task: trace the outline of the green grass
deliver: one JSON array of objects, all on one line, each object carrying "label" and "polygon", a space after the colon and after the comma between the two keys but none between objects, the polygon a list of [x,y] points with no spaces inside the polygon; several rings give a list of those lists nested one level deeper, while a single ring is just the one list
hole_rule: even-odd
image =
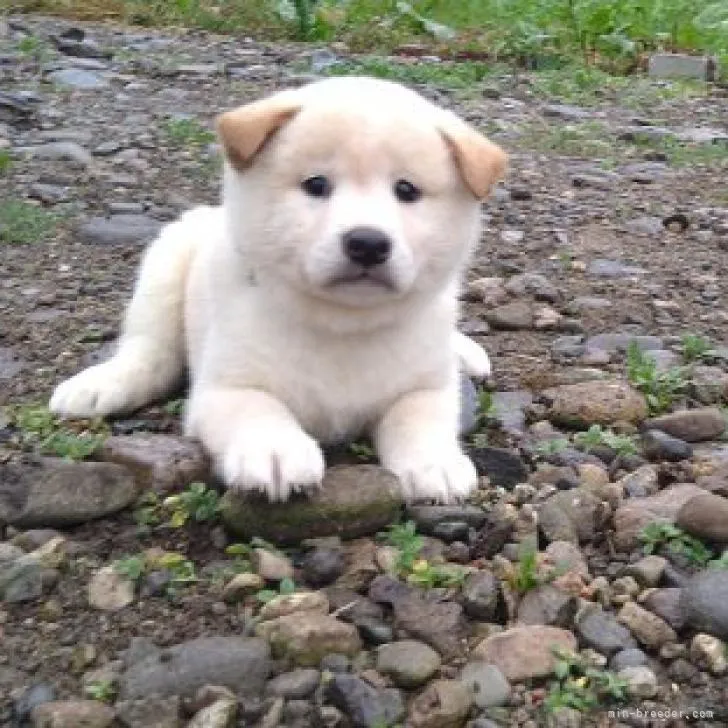
[{"label": "green grass", "polygon": [[596,424],[590,427],[587,431],[578,433],[574,437],[574,442],[588,452],[598,447],[606,447],[614,451],[617,455],[624,456],[633,455],[637,453],[637,446],[634,438],[627,435],[619,435],[608,429],[603,429],[600,425]]},{"label": "green grass", "polygon": [[193,118],[171,118],[166,120],[163,126],[163,130],[169,142],[176,146],[181,147],[197,146],[201,147],[207,144],[214,142],[216,138],[215,134],[204,126],[201,122]]},{"label": "green grass", "polygon": [[6,175],[10,170],[12,166],[12,158],[9,151],[5,149],[0,149],[0,176]]},{"label": "green grass", "polygon": [[[664,546],[673,554],[684,556],[689,562],[700,567],[705,567],[714,557],[713,552],[700,540],[686,533],[678,527],[670,523],[649,523],[638,535],[643,544],[643,552],[649,555]],[[714,565],[722,569],[722,562]],[[714,561],[720,562],[720,558]]]},{"label": "green grass", "polygon": [[688,384],[685,367],[673,367],[666,371],[659,370],[655,359],[647,353],[642,351],[635,342],[631,342],[628,348],[626,366],[628,379],[633,386],[644,394],[650,414],[655,415],[668,411],[684,392]]},{"label": "green grass", "polygon": [[41,242],[54,231],[57,221],[57,216],[36,205],[18,200],[0,200],[0,242],[4,243],[21,245]]}]

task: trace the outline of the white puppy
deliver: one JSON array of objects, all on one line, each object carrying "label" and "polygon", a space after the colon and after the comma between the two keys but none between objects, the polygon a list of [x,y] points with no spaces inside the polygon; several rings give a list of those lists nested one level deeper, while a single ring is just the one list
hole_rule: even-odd
[{"label": "white puppy", "polygon": [[91,417],[133,410],[167,394],[189,365],[191,385],[185,430],[203,443],[229,488],[263,490],[273,501],[321,483],[325,464],[319,443],[335,443],[365,431],[372,435],[381,463],[399,477],[406,498],[448,502],[466,496],[476,485],[475,469],[458,444],[458,360],[468,373],[484,376],[490,369],[487,355],[477,344],[456,332],[458,284],[480,234],[480,200],[504,172],[505,154],[463,121],[397,84],[366,78],[334,78],[280,93],[221,115],[218,126],[226,157],[223,206],[196,208],[167,226],[146,253],[115,357],[60,384],[51,398],[50,408],[61,415]]}]

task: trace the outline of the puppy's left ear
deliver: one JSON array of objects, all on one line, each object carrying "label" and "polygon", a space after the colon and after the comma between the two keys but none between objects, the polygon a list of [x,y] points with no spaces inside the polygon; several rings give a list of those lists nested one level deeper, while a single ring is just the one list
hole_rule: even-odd
[{"label": "puppy's left ear", "polygon": [[439,126],[439,130],[452,153],[463,179],[476,198],[481,199],[486,197],[494,185],[504,176],[507,165],[507,155],[499,146],[490,141],[473,127],[454,115],[447,113],[445,118]]},{"label": "puppy's left ear", "polygon": [[255,156],[263,147],[268,139],[300,110],[300,103],[293,92],[282,92],[274,96],[250,103],[237,109],[221,114],[217,120],[217,129],[227,157],[233,167],[242,171],[250,166]]}]

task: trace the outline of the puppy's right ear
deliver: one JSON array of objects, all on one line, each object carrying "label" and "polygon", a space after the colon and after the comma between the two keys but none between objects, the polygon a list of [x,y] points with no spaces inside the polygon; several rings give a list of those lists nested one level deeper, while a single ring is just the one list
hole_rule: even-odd
[{"label": "puppy's right ear", "polygon": [[233,167],[242,171],[250,166],[255,156],[262,148],[268,139],[300,110],[300,104],[291,92],[283,92],[272,97],[251,103],[220,115],[217,120],[217,129],[227,157]]}]

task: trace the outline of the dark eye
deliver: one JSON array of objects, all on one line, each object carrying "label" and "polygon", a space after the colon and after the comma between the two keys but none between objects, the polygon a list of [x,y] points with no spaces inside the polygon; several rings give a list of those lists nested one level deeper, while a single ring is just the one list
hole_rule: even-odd
[{"label": "dark eye", "polygon": [[422,191],[412,183],[403,179],[399,179],[394,186],[394,191],[397,198],[400,202],[409,203],[418,201],[422,195]]},{"label": "dark eye", "polygon": [[305,193],[313,197],[320,198],[328,198],[332,191],[332,185],[328,178],[322,175],[318,175],[307,178],[300,185]]}]

